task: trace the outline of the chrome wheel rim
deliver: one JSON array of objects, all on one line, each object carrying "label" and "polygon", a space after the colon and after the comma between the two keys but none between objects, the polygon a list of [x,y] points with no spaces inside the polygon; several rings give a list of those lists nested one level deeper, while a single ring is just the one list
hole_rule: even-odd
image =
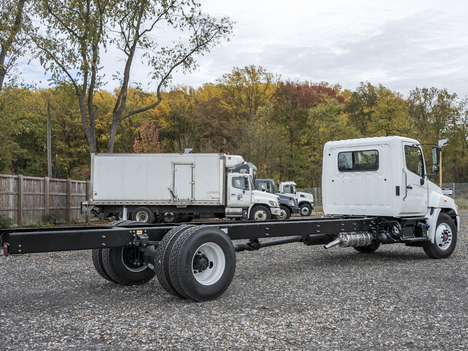
[{"label": "chrome wheel rim", "polygon": [[435,239],[437,247],[442,250],[447,250],[450,246],[452,242],[453,237],[452,234],[452,230],[448,224],[446,223],[442,223],[437,227]]}]

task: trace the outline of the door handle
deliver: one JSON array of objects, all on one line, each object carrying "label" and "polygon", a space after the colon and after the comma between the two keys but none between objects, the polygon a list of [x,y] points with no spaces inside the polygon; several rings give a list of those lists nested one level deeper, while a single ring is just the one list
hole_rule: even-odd
[{"label": "door handle", "polygon": [[413,189],[413,187],[409,185],[408,184],[407,189]]}]

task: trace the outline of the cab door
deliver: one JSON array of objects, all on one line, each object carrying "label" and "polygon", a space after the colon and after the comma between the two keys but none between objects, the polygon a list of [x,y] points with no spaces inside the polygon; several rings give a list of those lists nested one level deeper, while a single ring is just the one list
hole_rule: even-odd
[{"label": "cab door", "polygon": [[427,212],[428,198],[427,186],[428,188],[428,182],[425,177],[425,165],[422,151],[419,146],[409,143],[403,143],[405,162],[404,161],[403,177],[404,187],[403,191],[404,199],[403,197],[402,215],[424,216]]},{"label": "cab door", "polygon": [[246,175],[240,175],[237,173],[228,173],[228,187],[227,191],[228,195],[228,207],[247,208],[250,206],[252,193],[250,187],[249,177]]}]

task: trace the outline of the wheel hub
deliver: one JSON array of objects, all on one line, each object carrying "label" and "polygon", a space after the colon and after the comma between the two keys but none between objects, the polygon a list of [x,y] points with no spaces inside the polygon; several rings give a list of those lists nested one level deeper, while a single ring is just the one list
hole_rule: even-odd
[{"label": "wheel hub", "polygon": [[194,258],[193,265],[193,266],[194,273],[200,273],[213,266],[213,264],[203,252],[199,251],[198,251]]},{"label": "wheel hub", "polygon": [[448,230],[444,230],[441,235],[441,241],[442,243],[440,244],[444,245],[448,244],[450,241],[450,232]]}]

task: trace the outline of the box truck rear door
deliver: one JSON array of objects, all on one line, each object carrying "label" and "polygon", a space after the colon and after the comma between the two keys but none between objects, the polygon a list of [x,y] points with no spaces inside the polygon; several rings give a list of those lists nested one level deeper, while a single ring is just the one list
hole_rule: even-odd
[{"label": "box truck rear door", "polygon": [[194,175],[193,174],[194,164],[174,164],[174,187],[173,192],[176,197],[175,201],[191,201],[193,198]]}]

